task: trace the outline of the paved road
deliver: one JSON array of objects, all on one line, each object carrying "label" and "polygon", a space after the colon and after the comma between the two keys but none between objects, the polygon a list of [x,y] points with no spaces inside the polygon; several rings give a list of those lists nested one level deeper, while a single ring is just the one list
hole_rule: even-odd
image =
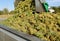
[{"label": "paved road", "polygon": [[8,18],[0,18],[0,21],[6,20]]}]

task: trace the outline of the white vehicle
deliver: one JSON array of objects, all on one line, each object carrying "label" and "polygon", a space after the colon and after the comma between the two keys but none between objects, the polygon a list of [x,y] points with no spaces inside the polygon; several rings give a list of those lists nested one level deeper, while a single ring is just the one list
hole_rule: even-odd
[{"label": "white vehicle", "polygon": [[54,13],[56,11],[50,7],[48,7],[48,9],[50,13]]}]

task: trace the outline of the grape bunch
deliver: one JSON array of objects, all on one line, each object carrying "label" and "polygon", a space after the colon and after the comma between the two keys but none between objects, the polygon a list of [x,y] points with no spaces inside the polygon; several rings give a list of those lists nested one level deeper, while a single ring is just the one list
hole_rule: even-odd
[{"label": "grape bunch", "polygon": [[21,0],[18,5],[15,9],[15,12],[21,14],[24,12],[27,13],[25,12],[30,12],[31,10],[31,12],[35,11],[35,6],[34,2],[35,4],[34,0]]},{"label": "grape bunch", "polygon": [[20,1],[20,3],[18,5],[15,9],[16,15],[13,16],[2,22],[2,24],[9,26],[10,26],[11,29],[15,29],[15,30],[23,32],[37,37],[43,40],[48,41],[60,41],[60,13],[55,13],[57,14],[51,13],[53,14],[49,13],[36,13],[35,10],[34,3],[33,5],[32,0],[23,0],[25,1]]}]

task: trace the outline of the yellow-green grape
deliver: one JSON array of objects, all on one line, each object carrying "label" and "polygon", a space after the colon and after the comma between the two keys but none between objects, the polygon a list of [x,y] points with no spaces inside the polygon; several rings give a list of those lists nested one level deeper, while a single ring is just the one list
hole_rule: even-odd
[{"label": "yellow-green grape", "polygon": [[32,0],[27,0],[23,1],[20,1],[14,11],[16,12],[16,15],[13,16],[4,21],[3,21],[0,23],[8,26],[10,26],[11,29],[15,29],[15,30],[23,32],[28,34],[33,35],[43,40],[50,41],[60,41],[60,13],[54,14],[55,13],[49,14],[51,13],[44,13],[46,12],[39,14],[41,13],[36,13],[35,8],[34,1]]}]

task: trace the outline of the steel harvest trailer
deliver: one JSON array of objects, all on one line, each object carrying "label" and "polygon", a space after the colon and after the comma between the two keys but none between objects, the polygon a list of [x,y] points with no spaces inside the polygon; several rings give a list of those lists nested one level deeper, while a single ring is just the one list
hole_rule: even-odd
[{"label": "steel harvest trailer", "polygon": [[10,29],[9,27],[2,25],[0,25],[0,41],[43,41],[38,38],[34,36],[26,34],[22,32],[19,32],[13,29]]},{"label": "steel harvest trailer", "polygon": [[[26,34],[22,32],[19,32],[8,27],[3,25],[0,25],[0,41],[42,41],[42,40],[34,36]],[[35,0],[36,11],[39,12],[44,12],[44,11],[48,12],[48,4],[44,1],[46,0]]]}]

